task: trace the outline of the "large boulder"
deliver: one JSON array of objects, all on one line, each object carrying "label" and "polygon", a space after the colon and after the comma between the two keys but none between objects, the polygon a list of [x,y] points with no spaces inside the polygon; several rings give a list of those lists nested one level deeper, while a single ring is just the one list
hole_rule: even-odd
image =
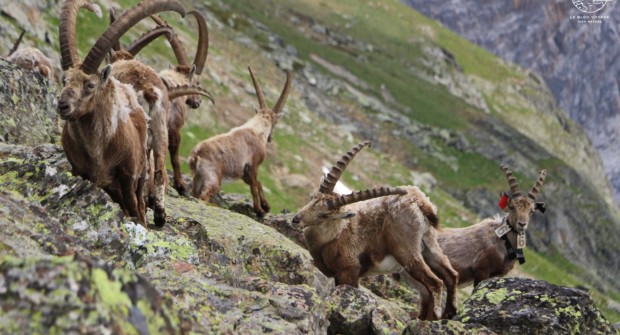
[{"label": "large boulder", "polygon": [[544,281],[520,278],[504,278],[484,281],[476,287],[470,298],[465,301],[458,314],[456,320],[466,323],[479,324],[501,334],[616,334],[611,325],[596,307],[591,297],[586,291],[553,285]]}]

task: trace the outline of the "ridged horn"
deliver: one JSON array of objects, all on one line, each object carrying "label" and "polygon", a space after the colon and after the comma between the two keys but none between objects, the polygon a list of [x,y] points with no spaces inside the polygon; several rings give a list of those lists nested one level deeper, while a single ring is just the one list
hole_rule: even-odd
[{"label": "ridged horn", "polygon": [[153,41],[162,35],[166,35],[168,39],[174,34],[173,29],[168,26],[159,26],[144,33],[131,44],[126,50],[126,51],[130,53],[134,56],[138,54],[141,50]]},{"label": "ridged horn", "polygon": [[[174,32],[169,39],[168,37],[168,41],[174,53],[176,58],[179,65],[184,65],[189,66],[189,61],[186,53],[180,41]],[[152,15],[151,18],[158,26],[169,26],[166,21],[163,20],[160,16],[156,15]]]},{"label": "ridged horn", "polygon": [[281,111],[287,98],[291,85],[291,77],[292,77],[291,73],[288,69],[286,72],[287,77],[285,85],[277,102],[272,110],[277,114]]},{"label": "ridged horn", "polygon": [[80,8],[85,8],[95,13],[98,17],[102,17],[102,13],[99,6],[90,2],[87,0],[66,0],[63,5],[60,16],[59,33],[59,37],[61,56],[61,66],[63,71],[67,70],[80,62],[77,50],[76,33],[76,28],[77,14]]},{"label": "ridged horn", "polygon": [[8,55],[9,56],[13,54],[18,48],[20,44],[25,33],[25,30],[22,30],[22,31],[18,38],[15,42],[14,45],[10,51]]},{"label": "ridged horn", "polygon": [[380,197],[392,195],[403,195],[407,193],[407,191],[400,188],[381,187],[357,192],[347,195],[342,195],[338,197],[332,202],[327,203],[330,209],[335,209],[353,203]]},{"label": "ridged horn", "polygon": [[208,53],[209,43],[209,37],[208,28],[205,20],[202,14],[194,10],[190,11],[187,15],[193,15],[197,22],[199,30],[198,44],[194,59],[194,64],[196,67],[196,75],[200,75],[202,72],[206,63]]},{"label": "ridged horn", "polygon": [[355,146],[349,151],[333,166],[329,172],[321,181],[319,192],[327,194],[332,192],[337,182],[348,165],[355,155],[365,147],[371,147],[371,141],[366,141],[360,143]]},{"label": "ridged horn", "polygon": [[528,193],[528,197],[533,200],[535,200],[537,195],[538,195],[543,184],[547,174],[546,170],[542,170],[535,184],[532,188]]},{"label": "ridged horn", "polygon": [[190,95],[202,95],[206,97],[215,105],[214,100],[212,94],[208,91],[200,87],[191,85],[185,85],[173,87],[168,90],[168,94],[170,101],[181,96]]},{"label": "ridged horn", "polygon": [[248,67],[251,78],[258,98],[259,104],[260,109],[266,109],[267,107],[264,95],[259,83],[258,82],[253,73],[251,67]]},{"label": "ridged horn", "polygon": [[508,180],[513,199],[514,198],[521,196],[521,193],[519,189],[518,184],[516,181],[516,179],[512,174],[511,170],[506,166],[501,164],[501,168],[505,174]]},{"label": "ridged horn", "polygon": [[[110,25],[115,21],[117,17],[115,7],[114,9],[113,7],[109,9],[109,21]],[[118,40],[114,42],[112,48],[114,51],[118,51],[121,50],[120,40]]]},{"label": "ridged horn", "polygon": [[88,74],[96,73],[100,64],[114,43],[132,27],[146,17],[164,11],[174,11],[185,17],[185,11],[183,6],[179,0],[145,0],[128,10],[116,20],[96,42],[87,55],[81,67],[82,71]]}]

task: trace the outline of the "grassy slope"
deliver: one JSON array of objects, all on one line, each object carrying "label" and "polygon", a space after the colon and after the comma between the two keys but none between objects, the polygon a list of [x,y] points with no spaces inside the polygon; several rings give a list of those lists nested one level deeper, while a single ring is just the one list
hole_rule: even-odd
[{"label": "grassy slope", "polygon": [[[342,66],[371,86],[369,93],[377,91],[383,83],[399,103],[411,107],[410,117],[424,124],[466,133],[472,130],[472,121],[484,117],[484,113],[450,94],[444,87],[431,84],[403,70],[408,65],[428,71],[417,59],[423,55],[419,48],[426,43],[439,45],[454,53],[458,63],[465,73],[497,85],[509,78],[516,81],[523,80],[525,74],[499,60],[487,52],[474,46],[396,1],[388,0],[366,2],[363,6],[356,0],[329,1],[292,0],[287,2],[238,0],[230,3],[233,11],[250,17],[267,25],[277,34],[300,51],[300,58],[307,61],[312,53]],[[267,159],[259,173],[274,213],[286,208],[293,210],[301,206],[317,185],[321,162],[330,163],[353,144],[339,133],[339,129],[319,118],[305,107],[294,91],[287,105],[287,113],[279,124]],[[260,79],[271,103],[276,98],[283,80],[282,73],[269,61],[259,56],[257,50],[234,41],[237,35],[226,28],[220,29],[211,26],[211,44],[208,67],[223,79],[219,86],[205,79],[204,85],[218,97],[217,107],[202,107],[197,111],[191,111],[184,133],[181,155],[186,157],[193,146],[201,140],[239,124],[253,113],[256,99],[243,88],[250,83],[245,69],[248,64],[260,69]],[[359,155],[343,177],[344,181],[353,188],[369,187],[375,184],[411,184],[410,168],[432,172],[440,184],[462,189],[484,185],[495,192],[505,187],[505,181],[498,177],[497,163],[474,153],[464,153],[445,148],[448,154],[458,158],[459,172],[438,160],[427,157],[411,146],[399,146],[419,158],[415,166],[406,166],[389,155],[370,150]],[[584,283],[583,271],[559,256],[544,256],[527,248],[528,264],[519,269],[533,276],[561,285],[575,286]],[[332,48],[293,27],[288,19],[291,11],[312,17],[323,25],[366,41],[374,46],[373,52],[352,48]],[[443,222],[448,226],[461,226],[476,219],[476,215],[464,208],[462,203],[437,187],[429,193],[442,212]],[[79,47],[83,55],[106,26],[91,13],[79,13]],[[174,58],[162,40],[143,50],[142,59],[161,67]],[[495,100],[492,89],[486,99],[493,115],[509,120],[531,110],[504,111]],[[311,184],[306,187],[291,188],[282,183],[280,172],[307,176]],[[592,295],[611,321],[619,322],[620,316],[606,308],[605,297],[595,290]],[[222,187],[225,191],[249,194],[248,187],[241,182],[233,182]],[[123,41],[125,45],[143,30],[135,27]],[[362,114],[368,111],[345,100],[352,109]],[[47,18],[51,26],[57,26],[57,18],[50,14]],[[185,32],[191,30],[172,21],[173,25]],[[56,30],[50,29],[52,39],[57,41]],[[368,59],[368,63],[357,59],[360,53]],[[119,1],[124,8],[133,1]],[[243,19],[232,17],[239,25],[243,25]],[[308,124],[302,120],[302,114],[312,121]],[[242,116],[227,118],[227,112]],[[620,301],[619,295],[613,292],[612,297]]]},{"label": "grassy slope", "polygon": [[[284,2],[264,1],[258,2],[241,0],[231,4],[232,9],[243,13],[267,25],[288,43],[294,45],[300,52],[300,57],[309,60],[309,55],[314,53],[331,62],[339,65],[363,80],[376,92],[381,84],[385,84],[397,101],[404,105],[412,107],[411,117],[422,123],[458,131],[466,130],[475,118],[485,117],[484,112],[475,109],[451,95],[444,89],[404,72],[403,59],[415,63],[415,58],[420,55],[414,36],[424,36],[424,32],[431,32],[425,42],[437,44],[453,53],[464,73],[498,85],[508,80],[519,82],[524,80],[525,73],[466,41],[429,20],[393,1],[372,1],[361,4],[355,0],[345,0],[336,2],[297,0]],[[420,160],[420,169],[430,171],[439,181],[457,188],[466,188],[484,185],[502,189],[504,180],[498,179],[496,163],[474,153],[463,153],[453,150],[449,154],[459,160],[458,174],[441,162]],[[329,47],[294,28],[288,19],[288,13],[302,13],[327,27],[363,40],[373,45],[377,51],[366,53],[369,63],[357,61],[358,57],[365,50],[345,50]],[[525,273],[560,285],[575,286],[584,284],[584,271],[559,255],[542,255],[528,249],[528,265],[520,268]],[[520,119],[542,119],[529,105],[511,111],[500,104],[507,100],[495,90],[485,97],[493,115],[508,122]],[[460,226],[463,219],[473,217],[448,195],[435,191],[430,194],[441,209],[445,224]],[[606,307],[606,296],[595,290],[593,295],[610,320],[618,322],[620,315]],[[560,131],[554,119],[542,117],[551,133]],[[539,135],[524,130],[525,134],[535,138]],[[575,153],[559,153],[567,159]],[[527,128],[528,122],[521,122],[521,128]],[[618,294],[614,292],[611,297],[618,300]]]}]

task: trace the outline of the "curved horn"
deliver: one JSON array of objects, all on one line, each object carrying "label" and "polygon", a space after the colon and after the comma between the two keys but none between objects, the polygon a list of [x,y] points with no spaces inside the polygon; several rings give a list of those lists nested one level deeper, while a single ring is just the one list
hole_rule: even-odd
[{"label": "curved horn", "polygon": [[14,45],[10,51],[8,55],[9,56],[13,54],[18,48],[20,44],[25,33],[25,30],[22,29],[22,31],[20,35],[14,44]]},{"label": "curved horn", "polygon": [[99,6],[91,3],[87,0],[66,0],[63,5],[60,16],[59,33],[59,37],[61,56],[61,62],[62,70],[65,71],[72,67],[80,62],[77,50],[76,33],[76,27],[77,13],[82,7],[95,13],[98,17],[102,17],[102,13]]},{"label": "curved horn", "polygon": [[204,68],[206,61],[208,53],[209,43],[209,37],[208,28],[205,20],[203,16],[198,11],[193,10],[187,13],[195,17],[198,24],[199,31],[198,44],[194,59],[194,64],[196,67],[195,75],[200,75]]},{"label": "curved horn", "polygon": [[[176,58],[179,65],[185,65],[189,66],[189,61],[186,53],[181,43],[174,32],[168,39],[168,41],[174,53]],[[151,18],[158,26],[169,26],[162,18],[156,15],[152,15]]]},{"label": "curved horn", "polygon": [[182,4],[177,0],[150,0],[148,1],[142,1],[119,17],[96,42],[87,55],[81,67],[82,71],[89,74],[96,73],[100,64],[103,60],[106,54],[117,40],[133,26],[146,17],[164,11],[174,11],[185,17],[185,11]]},{"label": "curved horn", "polygon": [[198,94],[205,96],[211,100],[212,104],[215,105],[213,97],[210,92],[200,87],[196,86],[182,85],[184,86],[179,86],[173,87],[168,90],[168,94],[170,101],[181,96]]},{"label": "curved horn", "polygon": [[521,196],[521,193],[519,189],[518,184],[516,181],[516,179],[512,174],[512,173],[508,167],[504,165],[501,165],[501,168],[504,172],[508,180],[509,185],[511,190],[512,196],[514,198]]},{"label": "curved horn", "polygon": [[362,201],[380,197],[392,195],[403,195],[407,193],[407,191],[400,188],[381,187],[357,192],[347,195],[342,195],[336,198],[335,201],[327,203],[330,209],[335,209],[349,204]]},{"label": "curved horn", "polygon": [[291,73],[288,69],[286,72],[287,77],[285,85],[277,102],[273,109],[273,111],[277,114],[281,111],[287,98],[290,89],[291,83],[291,77],[292,77]]},{"label": "curved horn", "polygon": [[248,67],[253,83],[258,99],[259,103],[259,107],[262,109],[266,109],[267,107],[264,95],[259,83],[258,82],[253,73],[251,67]]},{"label": "curved horn", "polygon": [[354,147],[344,155],[342,157],[332,168],[326,176],[322,179],[319,190],[320,193],[331,193],[340,177],[350,162],[355,156],[355,155],[365,147],[371,147],[371,141],[366,141],[361,143],[360,143]]},{"label": "curved horn", "polygon": [[[115,7],[114,9],[113,7],[109,9],[109,19],[110,25],[117,19]],[[118,40],[114,42],[112,48],[114,51],[118,51],[121,50],[120,40]]]},{"label": "curved horn", "polygon": [[130,53],[134,56],[138,54],[141,50],[157,38],[163,35],[166,35],[168,39],[174,34],[172,28],[168,26],[159,26],[148,31],[143,34],[132,43],[126,50],[126,51]]},{"label": "curved horn", "polygon": [[538,195],[543,184],[547,174],[546,170],[542,170],[535,184],[530,191],[529,190],[528,196],[530,199],[535,200],[536,196]]}]

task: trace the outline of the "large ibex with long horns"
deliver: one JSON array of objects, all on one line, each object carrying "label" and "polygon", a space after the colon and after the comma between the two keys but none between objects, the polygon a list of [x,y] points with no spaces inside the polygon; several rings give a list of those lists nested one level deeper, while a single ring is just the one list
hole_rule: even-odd
[{"label": "large ibex with long horns", "polygon": [[274,129],[280,116],[290,89],[292,77],[290,72],[286,71],[287,76],[286,83],[277,102],[272,109],[268,108],[263,92],[251,69],[249,70],[259,102],[259,110],[256,110],[256,115],[240,126],[232,129],[227,133],[218,135],[201,142],[194,147],[190,155],[189,163],[193,178],[192,195],[207,202],[218,193],[222,182],[226,179],[232,180],[240,178],[250,186],[255,212],[262,217],[270,208],[263,192],[262,184],[257,179],[258,169],[265,157],[267,143],[271,142]]},{"label": "large ibex with long horns", "polygon": [[[455,270],[459,273],[459,285],[477,284],[483,280],[493,277],[505,276],[513,267],[517,259],[522,264],[525,260],[522,250],[525,246],[525,233],[532,214],[537,211],[545,212],[545,203],[535,201],[546,178],[546,170],[541,171],[537,180],[527,195],[523,197],[515,178],[507,167],[502,164],[501,168],[507,177],[511,194],[503,194],[499,206],[508,211],[504,217],[497,216],[486,219],[469,227],[461,228],[446,228],[439,231],[438,242]],[[431,299],[426,292],[420,289],[422,302]]]},{"label": "large ibex with long horns", "polygon": [[[190,65],[187,55],[181,42],[175,34],[170,35],[168,39],[170,45],[178,61],[178,65],[172,69],[160,71],[159,75],[169,87],[185,87],[193,85],[199,85],[201,75],[205,66],[208,53],[209,41],[208,28],[204,18],[198,11],[189,11],[188,14],[194,16],[198,25],[198,44],[194,59],[193,65]],[[178,153],[181,142],[181,138],[180,129],[184,126],[186,111],[186,105],[192,109],[196,109],[200,107],[201,103],[200,95],[196,94],[192,94],[183,98],[171,99],[171,108],[168,120],[169,150],[174,176],[173,184],[176,190],[181,194],[186,195],[188,190],[186,185],[182,178]],[[167,26],[166,22],[157,16],[152,16],[160,27]],[[212,96],[210,94],[206,96],[213,102]]]},{"label": "large ibex with long horns", "polygon": [[363,142],[354,147],[342,157],[321,182],[319,191],[312,195],[310,202],[297,212],[293,219],[293,224],[303,228],[307,245],[317,267],[327,276],[334,277],[337,285],[349,285],[358,287],[359,277],[375,274],[390,273],[402,268],[425,287],[432,296],[421,309],[426,312],[418,314],[421,319],[438,319],[440,315],[442,282],[435,273],[441,274],[448,289],[448,301],[444,315],[449,317],[456,312],[456,306],[449,306],[458,280],[458,274],[451,266],[436,240],[436,229],[439,223],[435,207],[421,190],[414,186],[386,187],[375,188],[346,195],[339,195],[333,192],[334,186],[350,162],[358,152],[366,146],[370,146],[370,142]]},{"label": "large ibex with long horns", "polygon": [[[156,193],[155,223],[162,226],[165,221],[165,211],[163,206],[165,167],[165,152],[167,144],[166,113],[169,104],[166,87],[154,71],[147,66],[135,60],[123,60],[107,66],[100,72],[98,68],[108,52],[123,34],[144,18],[163,11],[174,11],[184,16],[184,8],[178,0],[149,0],[138,4],[126,12],[113,23],[96,42],[82,63],[77,53],[76,30],[76,15],[80,8],[101,12],[97,6],[86,0],[66,0],[62,9],[59,30],[62,68],[64,72],[64,87],[59,98],[58,114],[67,121],[63,129],[62,143],[74,173],[92,181],[105,189],[116,202],[120,203],[126,214],[138,217],[146,225],[144,203],[142,192],[147,156],[146,149],[147,133],[145,112],[138,102],[139,97],[146,101],[150,112],[152,132],[159,134],[153,137],[155,152],[156,178],[161,184]],[[163,141],[163,155],[160,147]]]},{"label": "large ibex with long horns", "polygon": [[[125,49],[121,51],[119,43],[114,47],[116,51],[113,56],[114,61],[122,59],[132,59],[145,47],[151,42],[160,36],[166,36],[178,62],[177,66],[173,69],[164,70],[159,72],[159,76],[169,89],[170,110],[168,114],[167,124],[168,128],[168,145],[174,176],[174,187],[181,195],[187,195],[187,187],[182,177],[178,153],[181,141],[180,130],[184,124],[186,105],[194,109],[200,107],[201,101],[200,95],[205,96],[214,104],[211,93],[199,87],[199,77],[203,70],[208,52],[208,31],[206,22],[199,12],[193,10],[186,13],[195,17],[198,24],[198,45],[193,65],[190,65],[187,55],[181,43],[173,29],[162,19],[158,16],[151,17],[159,26],[146,32]],[[114,10],[110,10],[110,19],[113,23],[116,15]],[[175,94],[174,99],[170,94]]]}]

